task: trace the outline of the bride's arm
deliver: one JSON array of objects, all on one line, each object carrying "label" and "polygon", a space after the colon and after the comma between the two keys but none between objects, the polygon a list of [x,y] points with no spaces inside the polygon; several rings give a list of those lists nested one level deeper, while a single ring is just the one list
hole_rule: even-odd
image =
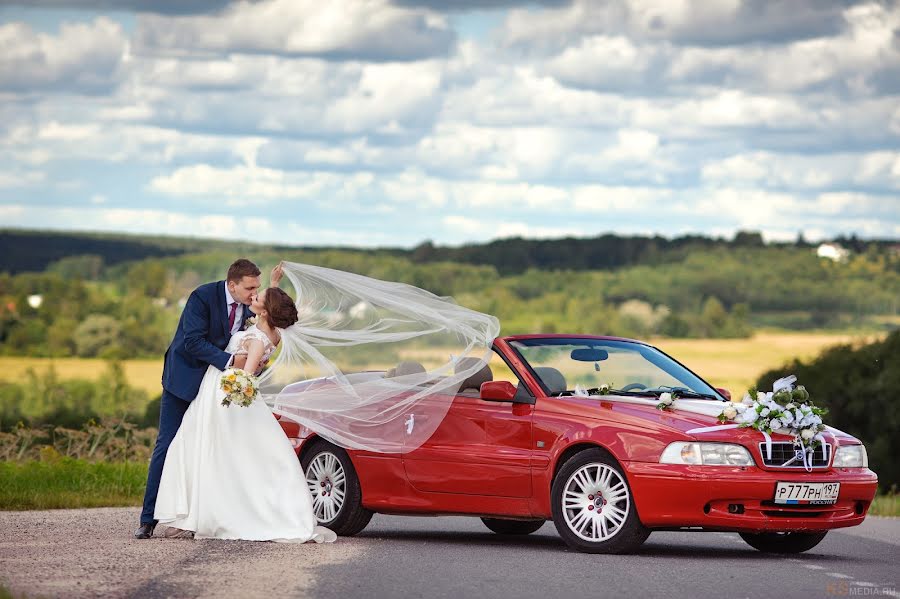
[{"label": "bride's arm", "polygon": [[247,356],[246,363],[243,368],[244,371],[253,374],[257,372],[264,350],[264,346],[262,341],[258,339],[247,339],[244,344],[244,346],[247,350]]},{"label": "bride's arm", "polygon": [[273,268],[270,277],[270,283],[269,287],[278,287],[281,280],[283,276],[283,267],[281,262]]}]

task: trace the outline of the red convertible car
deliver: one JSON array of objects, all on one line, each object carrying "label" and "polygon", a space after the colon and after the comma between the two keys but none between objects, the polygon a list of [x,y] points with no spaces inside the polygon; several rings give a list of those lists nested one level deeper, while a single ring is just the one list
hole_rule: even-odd
[{"label": "red convertible car", "polygon": [[466,515],[479,517],[490,530],[500,534],[530,534],[551,518],[564,541],[577,550],[594,553],[621,553],[636,550],[654,530],[734,531],[758,551],[798,553],[816,546],[831,529],[861,524],[876,492],[877,476],[868,467],[866,452],[860,441],[833,428],[824,433],[825,442],[804,465],[790,436],[772,434],[768,444],[761,433],[749,428],[722,429],[714,416],[679,410],[658,410],[653,402],[627,401],[632,398],[656,399],[665,391],[715,408],[728,406],[728,391],[714,388],[677,361],[647,343],[619,338],[576,335],[522,335],[495,339],[491,363],[464,383],[439,427],[425,444],[402,454],[382,454],[343,449],[283,418],[282,426],[295,448],[307,477],[319,521],[344,536],[362,531],[374,513],[417,515]]}]

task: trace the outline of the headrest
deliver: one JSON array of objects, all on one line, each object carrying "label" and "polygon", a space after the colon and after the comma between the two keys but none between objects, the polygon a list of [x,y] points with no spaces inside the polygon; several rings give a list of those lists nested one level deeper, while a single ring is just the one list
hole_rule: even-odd
[{"label": "headrest", "polygon": [[560,371],[551,367],[535,367],[535,372],[548,389],[550,394],[558,394],[567,390],[567,385],[564,377]]},{"label": "headrest", "polygon": [[474,367],[479,364],[483,364],[482,368],[476,371],[461,383],[459,390],[461,392],[471,389],[479,391],[482,383],[492,381],[493,379],[493,374],[488,364],[476,358],[466,357],[456,362],[454,370],[456,374]]},{"label": "headrest", "polygon": [[417,362],[407,361],[402,361],[397,366],[390,369],[385,373],[385,378],[390,378],[418,374],[424,374],[426,370],[423,365]]}]

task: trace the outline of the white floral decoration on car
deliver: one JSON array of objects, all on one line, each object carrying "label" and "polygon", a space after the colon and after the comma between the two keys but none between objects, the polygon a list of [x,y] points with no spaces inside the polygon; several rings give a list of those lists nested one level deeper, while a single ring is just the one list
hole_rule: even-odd
[{"label": "white floral decoration on car", "polygon": [[813,404],[807,390],[802,386],[793,387],[797,377],[792,375],[775,381],[772,392],[760,392],[755,389],[749,390],[740,403],[735,403],[725,408],[718,416],[718,420],[723,423],[734,422],[742,428],[752,428],[766,434],[774,432],[792,435],[807,453],[813,451],[821,441],[820,434],[825,428],[821,417],[828,411]]},{"label": "white floral decoration on car", "polygon": [[659,400],[656,406],[657,409],[662,410],[667,410],[671,409],[677,396],[670,392],[664,392],[659,395]]}]

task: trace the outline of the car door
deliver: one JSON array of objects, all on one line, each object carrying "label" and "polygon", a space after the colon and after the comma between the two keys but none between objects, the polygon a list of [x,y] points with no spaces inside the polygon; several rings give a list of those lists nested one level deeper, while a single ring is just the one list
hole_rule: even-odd
[{"label": "car door", "polygon": [[[481,400],[477,391],[468,390],[459,393],[439,426],[429,440],[419,447],[403,453],[404,468],[409,481],[417,490],[427,492],[513,497],[531,497],[531,468],[533,404]],[[495,380],[508,380],[515,385],[519,380],[496,352],[489,364]]]}]

